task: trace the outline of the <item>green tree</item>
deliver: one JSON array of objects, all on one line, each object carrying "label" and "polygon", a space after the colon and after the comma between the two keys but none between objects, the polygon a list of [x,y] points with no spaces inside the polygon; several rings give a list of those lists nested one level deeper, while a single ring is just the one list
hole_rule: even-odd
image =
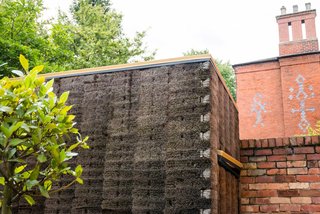
[{"label": "green tree", "polygon": [[[236,85],[235,74],[231,64],[229,62],[225,62],[219,59],[215,59],[215,62],[224,79],[229,90],[233,98],[236,100]],[[209,50],[208,49],[202,50],[198,50],[192,49],[182,54],[185,56],[194,55],[206,54],[209,54]]]},{"label": "green tree", "polygon": [[3,75],[9,75],[8,71],[14,68],[21,68],[17,57],[20,53],[26,55],[29,60],[31,65],[41,64],[45,65],[45,72],[51,72],[100,66],[115,64],[126,63],[131,60],[148,60],[153,58],[154,53],[149,53],[143,43],[145,32],[138,32],[134,38],[130,38],[125,35],[122,28],[122,15],[113,10],[110,6],[110,0],[75,0],[71,8],[71,18],[60,12],[57,20],[45,20],[41,22],[41,14],[44,10],[42,0],[2,0],[0,3],[0,50],[2,54],[0,56],[0,65],[7,62],[7,66],[0,67],[0,73]]},{"label": "green tree", "polygon": [[0,3],[0,53],[1,51],[0,60],[0,64],[7,63],[7,65],[0,68],[1,74],[8,75],[8,72],[14,68],[21,68],[19,61],[17,56],[22,53],[28,57],[32,65],[39,64],[43,61],[43,57],[41,50],[47,45],[47,41],[39,34],[40,27],[41,29],[43,24],[37,21],[40,17],[40,13],[43,9],[42,0],[2,0]]},{"label": "green tree", "polygon": [[137,57],[141,60],[148,60],[153,58],[154,53],[148,54],[147,50],[144,46],[142,41],[145,35],[145,32],[137,33],[133,39],[126,37],[121,27],[122,19],[122,15],[113,10],[106,12],[104,7],[99,4],[92,5],[88,0],[79,0],[74,2],[78,5],[77,10],[72,10],[72,15],[73,21],[69,20],[66,15],[60,14],[57,24],[54,24],[52,29],[51,40],[55,49],[59,50],[67,56],[70,56],[70,51],[74,52],[72,57],[54,57],[48,61],[57,64],[57,58],[64,59],[59,61],[58,67],[64,66],[67,69],[75,69],[117,64],[127,63],[128,61]]},{"label": "green tree", "polygon": [[[87,137],[82,140],[80,133],[74,126],[74,120],[75,116],[68,113],[72,106],[66,105],[69,92],[65,92],[59,97],[56,96],[52,89],[53,81],[45,82],[44,77],[38,77],[37,74],[42,71],[43,66],[36,66],[30,72],[28,61],[22,56],[20,56],[21,63],[27,75],[18,70],[11,71],[21,77],[14,79],[10,79],[7,77],[0,79],[0,118],[1,122],[0,129],[0,185],[3,186],[3,192],[0,193],[1,214],[11,214],[11,206],[22,198],[24,199],[31,205],[35,204],[34,197],[38,196],[48,197],[52,193],[63,190],[76,182],[83,184],[81,177],[82,168],[79,164],[74,170],[68,165],[68,161],[78,155],[74,150],[79,147],[88,148],[86,143]],[[58,181],[62,175],[74,177],[72,182],[63,187],[56,189],[52,188],[52,184]],[[77,136],[74,144],[70,145],[65,142],[70,140],[70,134]]]}]

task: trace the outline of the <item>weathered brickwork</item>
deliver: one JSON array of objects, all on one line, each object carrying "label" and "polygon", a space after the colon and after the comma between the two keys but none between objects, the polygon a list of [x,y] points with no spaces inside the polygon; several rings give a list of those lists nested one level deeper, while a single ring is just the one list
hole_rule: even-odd
[{"label": "weathered brickwork", "polygon": [[320,55],[317,51],[316,53],[287,57],[282,57],[259,63],[254,63],[235,67],[237,76],[237,104],[239,108],[240,128],[240,139],[256,139],[273,138],[290,137],[301,134],[307,134],[307,125],[314,127],[317,121],[320,120],[320,101],[319,97],[320,85],[319,86],[320,76]]},{"label": "weathered brickwork", "polygon": [[260,139],[271,138],[292,137],[298,135],[306,135],[308,126],[314,127],[317,121],[320,120],[320,98],[318,100],[320,87],[319,83],[320,77],[320,57],[315,23],[316,11],[311,9],[311,5],[306,3],[306,10],[298,12],[298,10],[292,13],[286,14],[286,7],[281,8],[283,14],[276,17],[279,28],[279,57],[235,65],[234,68],[236,72],[237,82],[237,97],[239,110],[240,126],[240,139]]},{"label": "weathered brickwork", "polygon": [[244,169],[241,173],[241,209],[242,213],[316,213],[320,212],[320,170],[319,166],[320,154],[319,137],[297,137],[295,138],[285,138],[257,140],[245,140],[241,141],[241,160],[244,165]]},{"label": "weathered brickwork", "polygon": [[[75,186],[48,199],[35,210],[23,209],[27,212],[51,214],[56,213],[90,214],[109,213],[193,213],[214,214],[239,213],[239,180],[218,165],[217,149],[221,149],[236,158],[240,159],[240,144],[238,130],[238,112],[210,57],[200,62],[179,63],[170,65],[135,69],[125,69],[120,71],[67,77],[59,77],[55,79],[56,92],[70,91],[69,103],[74,105],[73,112],[76,116],[77,124],[82,134],[90,136],[90,150],[82,151],[79,157],[73,164],[81,164],[84,170],[83,174],[84,184]],[[64,179],[58,186],[69,182]]]}]

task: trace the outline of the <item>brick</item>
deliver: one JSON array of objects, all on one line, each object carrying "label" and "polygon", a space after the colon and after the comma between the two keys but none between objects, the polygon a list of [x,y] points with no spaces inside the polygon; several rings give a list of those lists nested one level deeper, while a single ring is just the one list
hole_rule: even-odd
[{"label": "brick", "polygon": [[279,175],[283,174],[287,174],[287,170],[285,169],[271,169],[267,170],[267,175],[277,175],[275,174]]},{"label": "brick", "polygon": [[314,151],[314,147],[297,147],[295,148],[294,149],[294,153],[297,154],[301,154],[312,153],[316,152]]},{"label": "brick", "polygon": [[296,212],[300,211],[300,205],[290,204],[280,204],[280,211],[286,211],[284,212],[293,211],[298,211]]},{"label": "brick", "polygon": [[309,197],[291,197],[291,203],[298,204],[311,204],[311,198]]},{"label": "brick", "polygon": [[296,181],[296,176],[292,175],[276,175],[275,178],[275,182],[283,183],[294,182]]},{"label": "brick", "polygon": [[310,183],[310,189],[320,189],[320,183]]},{"label": "brick", "polygon": [[252,170],[248,170],[248,176],[256,176],[265,175],[266,174],[266,170],[264,169],[256,169]]},{"label": "brick", "polygon": [[320,176],[318,175],[297,175],[297,181],[302,182],[320,182]]},{"label": "brick", "polygon": [[241,198],[241,204],[244,205],[249,204],[249,198]]},{"label": "brick", "polygon": [[297,190],[278,190],[278,196],[281,197],[288,197],[299,196],[299,191]]},{"label": "brick", "polygon": [[305,161],[287,161],[287,166],[290,167],[306,167],[307,166],[307,162]]},{"label": "brick", "polygon": [[312,136],[311,139],[313,144],[319,143],[319,139],[318,136]]},{"label": "brick", "polygon": [[245,184],[254,183],[255,182],[255,178],[253,177],[242,177],[241,176],[240,181],[241,184]]},{"label": "brick", "polygon": [[249,142],[246,140],[242,140],[241,143],[241,148],[248,148],[249,146]]},{"label": "brick", "polygon": [[264,190],[268,189],[270,190],[274,189],[275,190],[284,189],[288,189],[288,184],[286,183],[259,183],[257,184],[249,184],[249,189],[252,190]]},{"label": "brick", "polygon": [[290,198],[288,197],[270,197],[270,203],[275,204],[287,204],[291,203]]},{"label": "brick", "polygon": [[312,142],[311,137],[307,136],[305,138],[305,144],[308,145],[312,144]]},{"label": "brick", "polygon": [[288,167],[287,172],[289,175],[292,174],[299,174],[297,175],[302,174],[308,174],[308,169],[306,168],[289,168]]},{"label": "brick", "polygon": [[276,146],[279,147],[283,146],[283,142],[282,138],[277,138],[276,141]]},{"label": "brick", "polygon": [[240,155],[243,156],[252,156],[254,153],[253,149],[245,149],[247,150],[241,149],[240,151]]},{"label": "brick", "polygon": [[292,154],[292,150],[289,148],[278,148],[273,150],[273,154],[278,155],[284,154],[285,155]]},{"label": "brick", "polygon": [[256,141],[256,146],[254,147],[258,148],[261,148],[261,141],[259,140]]},{"label": "brick", "polygon": [[245,163],[249,162],[249,158],[247,157],[245,157],[241,156],[240,159],[241,162],[244,163]]},{"label": "brick", "polygon": [[249,185],[247,184],[243,184],[243,182],[240,186],[241,190],[248,190],[249,189]]},{"label": "brick", "polygon": [[301,211],[316,212],[320,211],[320,205],[301,205]]},{"label": "brick", "polygon": [[316,153],[320,153],[320,146],[317,146],[315,147]]},{"label": "brick", "polygon": [[255,182],[258,183],[271,183],[275,181],[275,177],[273,176],[259,176],[255,178]]},{"label": "brick", "polygon": [[260,190],[256,192],[256,196],[254,197],[274,197],[278,196],[277,191],[278,190],[261,190],[260,192]]},{"label": "brick", "polygon": [[309,168],[309,170],[308,174],[311,175],[316,175],[320,174],[320,168]]},{"label": "brick", "polygon": [[270,145],[268,146],[272,148],[276,146],[275,142],[276,144],[275,139],[268,139],[269,144]]},{"label": "brick", "polygon": [[272,156],[267,156],[268,161],[286,161],[287,160],[287,156],[285,155],[274,155]]},{"label": "brick", "polygon": [[277,212],[279,211],[279,205],[261,205],[260,208],[260,212],[266,213]]},{"label": "brick", "polygon": [[299,193],[300,191],[300,196],[315,197],[320,197],[320,190],[300,190]]},{"label": "brick", "polygon": [[256,197],[257,195],[257,191],[249,191],[245,190],[247,191],[241,191],[241,197],[243,198],[247,198]]},{"label": "brick", "polygon": [[318,161],[316,160],[312,161],[307,161],[307,167],[310,168],[315,168],[319,167]]},{"label": "brick", "polygon": [[243,165],[243,169],[257,169],[257,163],[244,163]]},{"label": "brick", "polygon": [[309,189],[309,183],[305,183],[297,182],[295,183],[289,183],[289,188],[292,189]]},{"label": "brick", "polygon": [[244,169],[240,171],[240,175],[243,176],[247,176],[248,174],[248,170],[244,170]]},{"label": "brick", "polygon": [[262,142],[262,143],[261,147],[265,148],[269,146],[268,143],[268,142],[265,138]]},{"label": "brick", "polygon": [[256,156],[267,155],[272,155],[272,150],[270,149],[263,149],[259,150],[256,150],[255,153]]},{"label": "brick", "polygon": [[295,154],[291,155],[288,155],[287,158],[288,161],[295,160],[303,160],[301,161],[306,160],[306,155],[302,154],[297,155]]},{"label": "brick", "polygon": [[265,168],[263,169],[275,168],[275,162],[259,162],[257,165],[258,168]]},{"label": "brick", "polygon": [[283,146],[289,146],[290,144],[289,138],[284,138],[282,139],[283,143]]},{"label": "brick", "polygon": [[241,212],[259,212],[259,205],[242,205],[241,208]]},{"label": "brick", "polygon": [[320,160],[320,154],[308,154],[307,156],[307,160]]},{"label": "brick", "polygon": [[287,168],[287,162],[278,162],[276,163],[277,167],[278,168]]},{"label": "brick", "polygon": [[249,148],[254,148],[255,146],[255,141],[253,140],[249,140]]},{"label": "brick", "polygon": [[316,204],[320,204],[320,197],[312,197],[312,199],[311,197],[312,203]]},{"label": "brick", "polygon": [[266,156],[258,156],[256,157],[249,157],[249,161],[254,162],[265,162],[266,160]]},{"label": "brick", "polygon": [[270,202],[270,198],[255,198],[254,203],[255,204],[269,204]]}]

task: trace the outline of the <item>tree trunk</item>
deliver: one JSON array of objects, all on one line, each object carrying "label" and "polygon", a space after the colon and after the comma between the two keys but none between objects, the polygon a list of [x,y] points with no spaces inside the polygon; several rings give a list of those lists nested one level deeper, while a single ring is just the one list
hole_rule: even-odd
[{"label": "tree trunk", "polygon": [[11,189],[9,186],[10,185],[5,185],[4,190],[3,196],[4,196],[2,204],[1,213],[2,214],[12,214],[11,209],[12,190]]},{"label": "tree trunk", "polygon": [[[12,214],[11,205],[11,203],[13,195],[12,189],[7,183],[4,187],[3,198],[1,210],[1,214]],[[7,163],[8,177],[11,177],[14,173],[14,164],[12,163]]]}]

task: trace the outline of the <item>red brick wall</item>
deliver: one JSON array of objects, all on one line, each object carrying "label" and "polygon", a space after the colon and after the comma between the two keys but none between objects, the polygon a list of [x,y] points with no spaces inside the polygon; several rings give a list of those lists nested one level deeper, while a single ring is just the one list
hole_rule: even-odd
[{"label": "red brick wall", "polygon": [[279,46],[279,54],[280,56],[285,55],[295,54],[313,52],[319,50],[318,44],[318,40],[316,39],[314,40],[309,40],[307,41],[303,40],[297,41],[293,43],[292,42],[282,43]]},{"label": "red brick wall", "polygon": [[[295,13],[281,15],[276,17],[277,19],[279,30],[279,55],[281,56],[302,53],[306,53],[311,52],[318,51],[318,42],[316,34],[316,27],[315,22],[316,14],[316,10],[306,10],[308,11],[303,11]],[[304,22],[305,26],[306,38],[303,38],[302,27],[303,29],[302,22]],[[289,41],[289,24],[292,28],[292,40]]]},{"label": "red brick wall", "polygon": [[[261,63],[254,63],[235,66],[237,81],[237,103],[239,111],[240,133],[240,139],[256,139],[275,138],[290,137],[302,134],[307,134],[306,128],[299,126],[300,122],[304,126],[302,111],[299,112],[302,106],[301,100],[303,96],[308,95],[304,102],[304,108],[305,118],[308,124],[313,127],[320,118],[320,53],[304,55],[287,57],[282,57]],[[260,120],[256,110],[260,111]],[[297,96],[301,89],[305,94],[301,93]],[[264,106],[264,111],[259,104]],[[298,80],[300,75],[302,79]]]},{"label": "red brick wall", "polygon": [[319,166],[320,154],[319,137],[299,137],[297,138],[271,139],[259,140],[243,140],[241,143],[242,148],[241,153],[241,160],[244,165],[244,168],[241,173],[241,209],[242,213],[265,213],[286,212],[309,213],[320,212],[320,170]]}]

